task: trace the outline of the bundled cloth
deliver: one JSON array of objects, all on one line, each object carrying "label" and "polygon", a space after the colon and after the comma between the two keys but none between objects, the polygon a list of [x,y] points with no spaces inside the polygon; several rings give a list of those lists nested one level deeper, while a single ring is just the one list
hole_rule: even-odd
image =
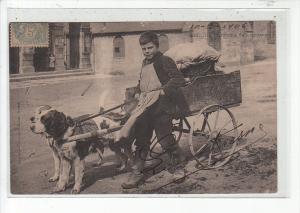
[{"label": "bundled cloth", "polygon": [[[218,61],[221,55],[220,53],[213,48],[207,45],[200,42],[196,42],[192,43],[185,43],[177,45],[168,50],[164,55],[168,56],[174,60],[176,64],[178,69],[183,72],[186,77],[191,77],[188,75],[205,75],[215,70],[215,65]],[[198,71],[195,74],[195,68]]]}]

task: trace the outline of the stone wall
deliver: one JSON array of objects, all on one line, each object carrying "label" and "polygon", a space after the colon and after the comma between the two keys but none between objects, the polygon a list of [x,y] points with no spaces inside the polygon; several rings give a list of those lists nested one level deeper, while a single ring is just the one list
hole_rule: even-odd
[{"label": "stone wall", "polygon": [[[272,35],[274,36],[271,40],[270,35],[270,23],[272,22],[266,21],[261,21],[259,22],[254,22],[254,33],[253,37],[254,47],[254,56],[256,60],[261,60],[267,58],[276,58],[276,39],[276,35]],[[277,23],[273,22],[275,29],[275,33],[276,31],[276,24]]]},{"label": "stone wall", "polygon": [[[198,42],[215,47],[220,51],[222,56],[220,60],[228,66],[233,65],[240,65],[252,63],[256,60],[267,58],[272,58],[276,57],[276,44],[271,42],[269,34],[268,21],[259,21],[255,22],[191,22],[186,28],[184,32],[178,33],[168,33],[169,47],[182,43],[189,42]],[[139,72],[143,56],[138,41],[139,35],[131,35],[133,34],[123,36],[125,43],[125,57],[121,59],[113,59],[113,36],[99,36],[94,38],[95,64],[95,69],[96,73],[101,73],[108,74],[112,72],[122,72],[131,75]]]},{"label": "stone wall", "polygon": [[[125,45],[125,58],[113,58],[113,42],[114,36],[98,36],[94,37],[93,42],[94,47],[93,52],[94,58],[93,58],[95,66],[95,72],[100,74],[104,74],[123,73],[127,75],[137,75],[140,71],[143,58],[144,58],[138,41],[140,34],[132,34],[123,36]],[[169,41],[169,47],[173,46],[180,43],[189,42],[190,38],[189,34],[181,33],[166,33]]]},{"label": "stone wall", "polygon": [[247,22],[193,22],[191,29],[192,31],[192,42],[200,42],[205,45],[209,45],[215,48],[222,53],[221,60],[227,65],[234,65],[245,64],[250,63],[254,61],[254,53],[253,36],[252,38],[253,31],[251,23]]}]

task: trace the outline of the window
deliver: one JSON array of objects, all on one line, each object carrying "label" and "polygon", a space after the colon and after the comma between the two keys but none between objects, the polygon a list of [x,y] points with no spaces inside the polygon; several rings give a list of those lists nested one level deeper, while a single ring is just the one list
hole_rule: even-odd
[{"label": "window", "polygon": [[168,37],[166,35],[162,34],[159,36],[159,49],[162,53],[166,52],[169,48],[169,44]]},{"label": "window", "polygon": [[276,40],[276,23],[274,21],[270,21],[268,24],[268,33],[267,31],[268,44],[275,44]]},{"label": "window", "polygon": [[114,58],[124,58],[125,56],[125,49],[124,38],[120,36],[116,36],[113,41],[113,54]]},{"label": "window", "polygon": [[120,48],[119,47],[115,47],[115,53],[119,53],[118,54],[120,53]]},{"label": "window", "polygon": [[208,26],[208,45],[219,51],[220,49],[221,51],[221,29],[220,25],[216,22],[210,22]]}]

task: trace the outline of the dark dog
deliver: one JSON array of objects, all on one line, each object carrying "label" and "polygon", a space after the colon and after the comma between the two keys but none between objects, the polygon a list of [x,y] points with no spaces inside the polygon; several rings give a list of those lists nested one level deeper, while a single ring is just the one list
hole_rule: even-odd
[{"label": "dark dog", "polygon": [[[57,192],[65,190],[68,183],[72,166],[74,167],[75,175],[75,183],[71,193],[75,194],[80,192],[82,185],[82,181],[84,173],[84,159],[90,152],[97,152],[99,156],[99,160],[98,164],[101,164],[103,158],[102,155],[104,151],[104,142],[109,142],[111,150],[114,151],[120,160],[120,165],[119,170],[125,169],[129,160],[131,159],[131,149],[132,141],[125,143],[118,143],[114,144],[115,134],[117,133],[111,133],[100,138],[96,137],[74,142],[66,143],[66,139],[71,136],[101,129],[103,129],[115,126],[120,126],[120,121],[115,121],[106,117],[99,117],[83,122],[79,125],[75,125],[76,122],[71,117],[67,116],[63,113],[56,110],[49,106],[42,106],[37,108],[34,116],[30,119],[32,123],[30,127],[31,131],[36,134],[40,134],[46,137],[47,141],[53,152],[55,172],[53,176],[49,180],[50,182],[58,180],[57,186],[54,191]],[[123,144],[120,146],[117,144]]]}]

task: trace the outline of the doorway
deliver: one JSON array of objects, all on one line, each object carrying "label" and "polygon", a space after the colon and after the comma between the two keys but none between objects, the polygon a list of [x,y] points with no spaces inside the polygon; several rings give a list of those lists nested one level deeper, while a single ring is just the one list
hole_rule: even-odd
[{"label": "doorway", "polygon": [[69,36],[70,46],[69,48],[70,52],[69,56],[70,64],[70,68],[73,69],[78,69],[79,67],[79,60],[80,58],[79,51],[80,32],[80,28],[81,24],[79,23],[70,23],[69,26]]},{"label": "doorway", "polygon": [[9,74],[18,74],[19,72],[19,47],[10,47],[9,50]]},{"label": "doorway", "polygon": [[33,56],[33,64],[36,72],[40,72],[49,71],[49,57],[50,51],[49,53],[49,48],[45,47],[41,48],[35,48],[35,52]]}]

